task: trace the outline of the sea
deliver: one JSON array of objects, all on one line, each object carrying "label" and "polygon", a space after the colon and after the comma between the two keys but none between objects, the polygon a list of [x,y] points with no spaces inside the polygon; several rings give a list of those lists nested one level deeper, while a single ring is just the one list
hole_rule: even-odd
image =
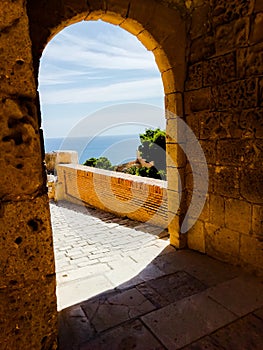
[{"label": "sea", "polygon": [[77,137],[55,138],[45,138],[45,152],[47,153],[55,151],[69,150],[78,151],[79,164],[83,164],[88,159],[92,157],[98,158],[101,157],[107,157],[111,161],[112,165],[119,165],[136,159],[138,146],[140,145],[139,135],[127,134],[129,135],[107,135],[92,137]]}]

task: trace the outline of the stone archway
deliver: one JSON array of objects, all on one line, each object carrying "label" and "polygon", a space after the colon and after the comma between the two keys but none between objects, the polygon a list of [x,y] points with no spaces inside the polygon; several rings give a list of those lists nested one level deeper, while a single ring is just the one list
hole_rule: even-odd
[{"label": "stone archway", "polygon": [[[83,20],[100,19],[122,27],[137,37],[147,49],[152,50],[163,79],[165,94],[166,109],[183,116],[183,105],[182,98],[185,76],[185,63],[186,33],[184,19],[184,8],[170,8],[160,2],[147,0],[130,2],[126,0],[90,1],[67,0],[63,1],[41,0],[15,1],[4,0],[0,5],[1,21],[1,54],[8,58],[3,65],[1,73],[1,147],[2,152],[1,165],[6,170],[1,182],[1,242],[3,246],[1,257],[1,265],[3,269],[0,291],[4,296],[0,303],[1,311],[2,336],[1,345],[4,349],[27,348],[30,341],[30,348],[39,349],[56,349],[57,325],[54,259],[50,218],[43,163],[44,155],[43,142],[37,85],[37,81],[40,56],[47,42],[60,30],[70,24]],[[181,245],[178,217],[170,224],[171,242],[178,247]],[[167,114],[167,129],[170,136],[168,143],[173,143],[176,136],[172,121]],[[171,192],[169,209],[173,217],[173,194],[177,190],[176,185],[170,185]],[[176,169],[170,166],[169,172],[171,177]]]},{"label": "stone archway", "polygon": [[[161,74],[165,95],[165,105],[167,121],[166,131],[167,135],[167,152],[171,161],[167,161],[168,183],[169,227],[171,244],[181,248],[186,244],[185,237],[180,235],[179,222],[185,211],[180,209],[180,218],[177,214],[177,207],[178,201],[174,197],[178,197],[179,185],[177,181],[168,181],[177,176],[177,167],[183,167],[177,159],[177,154],[180,150],[175,143],[177,131],[175,125],[175,115],[183,116],[183,96],[186,66],[186,26],[183,18],[185,14],[182,7],[172,9],[157,2],[153,2],[148,0],[141,3],[131,3],[127,1],[112,1],[106,3],[93,1],[81,5],[74,2],[58,7],[54,4],[49,3],[38,6],[32,1],[28,1],[29,17],[31,25],[31,37],[33,44],[33,53],[36,81],[39,67],[39,60],[45,46],[54,35],[67,26],[80,21],[100,20],[119,26],[138,38],[145,47],[153,53],[159,70]],[[42,20],[40,13],[46,13],[46,17]],[[47,16],[53,12],[56,16]],[[41,21],[35,21],[40,15]]]}]

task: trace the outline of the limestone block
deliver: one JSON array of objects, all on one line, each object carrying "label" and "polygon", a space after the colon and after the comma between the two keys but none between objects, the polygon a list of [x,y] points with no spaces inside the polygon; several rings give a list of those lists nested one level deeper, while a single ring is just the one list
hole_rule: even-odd
[{"label": "limestone block", "polygon": [[[121,15],[121,17],[126,18],[129,14],[129,12],[130,0],[107,0],[107,13],[108,11]],[[97,3],[97,1],[94,2]]]},{"label": "limestone block", "polygon": [[167,166],[181,168],[186,166],[186,156],[179,144],[175,143],[167,143],[166,146],[166,154]]},{"label": "limestone block", "polygon": [[258,43],[263,41],[263,33],[262,29],[263,25],[263,13],[261,12],[262,13],[257,13],[253,21],[249,38],[250,43],[255,44],[253,43]]},{"label": "limestone block", "polygon": [[250,204],[246,202],[241,200],[231,199],[226,199],[225,204],[225,221],[226,227],[235,231],[241,232],[246,234],[250,234],[251,232],[251,223],[252,209]]},{"label": "limestone block", "polygon": [[241,261],[244,266],[253,270],[261,271],[261,275],[262,274],[263,258],[262,249],[263,251],[263,242],[253,237],[245,235],[241,235],[240,242],[240,255]]},{"label": "limestone block", "polygon": [[168,70],[172,68],[168,58],[165,52],[164,52],[163,48],[159,47],[155,47],[157,48],[153,49],[153,53],[155,58],[156,63],[160,72],[163,73],[163,72]]},{"label": "limestone block", "polygon": [[192,190],[189,190],[187,194],[187,207],[189,208],[191,204],[191,212],[187,213],[189,214],[190,222],[194,222],[198,219],[203,220],[201,221],[205,222],[209,221],[209,199],[207,194],[201,192],[196,189],[195,188],[194,199],[193,198],[193,194]]},{"label": "limestone block", "polygon": [[254,11],[257,12],[263,12],[263,1],[261,0],[255,0],[255,6]]},{"label": "limestone block", "polygon": [[167,191],[168,203],[168,209],[170,212],[177,213],[178,210],[180,206],[181,194],[179,192],[168,189]]},{"label": "limestone block", "polygon": [[186,114],[190,114],[196,112],[207,110],[213,108],[213,103],[211,93],[211,89],[209,88],[204,88],[202,89],[190,91],[185,93],[185,112]]},{"label": "limestone block", "polygon": [[263,117],[262,119],[263,113],[263,109],[261,108],[256,108],[258,109],[254,109],[246,110],[242,111],[240,115],[240,126],[242,130],[242,136],[251,138],[255,137],[259,139],[263,139]]},{"label": "limestone block", "polygon": [[141,32],[145,29],[144,28],[143,25],[139,23],[139,22],[135,20],[130,18],[126,18],[120,25],[120,27],[126,30],[132,34],[136,36]]},{"label": "limestone block", "polygon": [[[0,291],[0,314],[1,336],[0,334],[1,349],[5,350],[14,349],[29,349],[39,350],[48,349],[53,350],[57,349],[57,314],[55,290],[56,286],[55,275],[51,276],[38,278],[27,283],[21,284],[16,283],[16,280],[11,280],[9,285]],[[25,275],[30,274],[26,270]]]},{"label": "limestone block", "polygon": [[1,207],[0,244],[0,263],[2,267],[0,279],[0,322],[2,331],[0,337],[1,349],[11,349],[28,348],[41,349],[45,347],[49,349],[55,349],[57,334],[57,315],[55,287],[56,289],[54,257],[52,246],[52,236],[48,200],[45,196],[29,201],[2,203]]},{"label": "limestone block", "polygon": [[180,91],[184,91],[184,84],[186,76],[186,62],[185,58],[186,50],[186,34],[185,23],[179,22],[176,26],[176,33],[169,32],[165,39],[160,43],[167,57],[172,68],[174,68],[175,81],[176,85],[176,90]]},{"label": "limestone block", "polygon": [[204,76],[204,86],[211,86],[234,80],[236,76],[236,58],[234,53],[231,53],[226,55],[215,58],[209,60],[204,63],[204,68],[203,72]]},{"label": "limestone block", "polygon": [[233,21],[230,23],[218,26],[215,32],[215,45],[217,54],[222,54],[226,52],[233,51],[235,48],[248,45],[249,27],[249,18],[240,18],[240,19]]},{"label": "limestone block", "polygon": [[259,105],[263,107],[263,80],[262,77],[259,81]]},{"label": "limestone block", "polygon": [[239,243],[240,233],[226,228],[220,228],[217,226],[207,223],[205,225],[206,253],[211,256],[224,261],[234,263],[239,263],[239,250],[240,248]]},{"label": "limestone block", "polygon": [[47,195],[23,202],[2,203],[1,210],[1,216],[0,237],[2,237],[1,243],[1,255],[0,257],[2,269],[1,283],[8,284],[10,280],[15,280],[18,284],[28,280],[33,281],[55,273],[53,250],[51,249],[52,245],[52,236],[48,200]]},{"label": "limestone block", "polygon": [[202,88],[203,84],[203,70],[204,66],[203,62],[199,62],[188,67],[186,85],[186,89],[189,90]]},{"label": "limestone block", "polygon": [[168,212],[168,228],[170,235],[170,244],[175,247],[179,249],[182,249],[186,247],[187,239],[187,235],[186,233],[182,234],[180,232],[180,216],[175,214],[171,212]]},{"label": "limestone block", "polygon": [[209,219],[210,223],[216,226],[223,226],[225,223],[225,205],[224,198],[220,196],[211,194],[210,197],[209,215]]},{"label": "limestone block", "polygon": [[[2,32],[5,29],[9,28],[18,20],[22,17],[24,10],[22,5],[22,1],[18,1],[14,3],[10,0],[2,0],[0,4],[1,21],[0,28]],[[13,4],[12,5],[12,6],[9,5]]]},{"label": "limestone block", "polygon": [[138,39],[140,40],[147,50],[152,51],[159,47],[159,45],[157,41],[155,39],[147,30],[142,30],[137,36]]},{"label": "limestone block", "polygon": [[239,109],[255,107],[257,106],[257,97],[256,80],[252,78],[251,79],[241,80],[216,86],[216,87],[212,88],[212,92],[215,103],[216,108],[219,110],[225,110],[229,108],[239,108]]},{"label": "limestone block", "polygon": [[249,142],[245,141],[247,140],[241,140],[230,139],[226,140],[220,140],[217,144],[216,161],[218,165],[222,165],[239,166],[244,160],[245,155],[247,150],[250,147]]},{"label": "limestone block", "polygon": [[240,48],[237,52],[237,65],[238,75],[240,78],[249,77],[253,75],[258,75],[263,74],[263,43],[246,48]]},{"label": "limestone block", "polygon": [[215,168],[214,179],[214,194],[222,195],[227,197],[238,198],[239,196],[239,173],[238,168],[234,167],[220,166],[216,166]]},{"label": "limestone block", "polygon": [[25,96],[29,98],[35,98],[36,94],[35,83],[32,68],[32,61],[31,44],[28,32],[28,22],[26,16],[25,15],[14,21],[8,29],[2,32],[0,44],[0,59],[1,63],[0,76],[0,93],[2,96],[15,95]]},{"label": "limestone block", "polygon": [[172,117],[169,111],[167,114],[168,118],[166,121],[166,142],[168,143],[172,143],[185,144],[187,141],[187,135],[185,129],[187,126],[184,122],[180,117],[176,118],[172,113]]},{"label": "limestone block", "polygon": [[[166,119],[172,119],[178,116],[179,117],[183,117],[184,113],[183,112],[183,94],[179,92],[175,92],[177,93],[166,94],[165,97],[165,103]],[[168,136],[172,133],[168,130],[168,125],[166,129],[166,133]],[[171,137],[172,139],[172,134]]]},{"label": "limestone block", "polygon": [[202,111],[204,112],[199,112],[198,116],[200,120],[200,139],[203,140],[211,139],[215,139],[221,136],[225,137],[227,134],[224,129],[220,124],[220,113],[218,113],[207,111]]},{"label": "limestone block", "polygon": [[195,7],[192,13],[190,34],[192,39],[196,38],[205,34],[210,31],[211,27],[210,7],[209,3],[206,3],[202,6]]},{"label": "limestone block", "polygon": [[251,202],[254,203],[262,204],[263,202],[263,195],[262,191],[263,185],[263,176],[262,169],[257,167],[256,168],[250,167],[252,168],[245,168],[241,175],[240,186],[240,192],[242,196],[242,197]]},{"label": "limestone block", "polygon": [[246,152],[244,156],[244,161],[243,161],[246,168],[251,168],[249,169],[256,168],[254,169],[260,168],[263,163],[263,140],[258,140],[252,141],[252,140],[247,142]]},{"label": "limestone block", "polygon": [[178,93],[176,92],[182,93],[184,89],[183,87],[185,79],[185,65],[184,63],[180,65],[179,61],[175,68],[169,69],[161,74],[163,83],[164,89],[165,94],[171,94]]},{"label": "limestone block", "polygon": [[214,55],[216,51],[215,44],[215,40],[214,36],[210,35],[206,35],[196,39],[191,42],[191,46],[190,61],[191,63],[195,63],[209,58]]},{"label": "limestone block", "polygon": [[56,164],[78,164],[78,153],[75,151],[63,151],[65,150],[56,152]]},{"label": "limestone block", "polygon": [[188,231],[187,238],[187,244],[190,249],[196,250],[200,252],[205,253],[206,252],[205,247],[205,239],[204,224],[201,220],[197,220],[194,226]]},{"label": "limestone block", "polygon": [[252,13],[253,9],[254,2],[252,0],[244,1],[237,2],[233,0],[228,1],[224,0],[213,0],[210,2],[212,6],[212,10],[213,22],[215,26],[220,25],[218,24],[228,23],[233,20],[241,17],[246,16]]},{"label": "limestone block", "polygon": [[216,160],[216,145],[215,141],[211,140],[206,140],[204,141],[199,141],[199,143],[201,146],[205,156],[207,164],[215,164]]},{"label": "limestone block", "polygon": [[255,205],[253,205],[252,212],[252,230],[256,237],[262,241],[263,241],[263,206]]},{"label": "limestone block", "polygon": [[167,177],[169,184],[169,189],[176,192],[180,193],[185,187],[185,179],[184,177],[185,173],[185,169],[178,169],[175,167],[173,167],[167,166]]},{"label": "limestone block", "polygon": [[[189,127],[190,127],[194,134],[197,139],[200,139],[200,114],[198,113],[193,113],[195,114],[188,115],[186,118],[186,122]],[[201,114],[202,116],[202,111]]]},{"label": "limestone block", "polygon": [[0,197],[5,199],[12,198],[17,198],[21,196],[31,195],[42,189],[45,185],[45,181],[43,177],[43,173],[40,141],[38,131],[36,109],[32,102],[28,102],[27,99],[22,98],[18,100],[3,99],[0,105],[0,144],[1,152],[0,159],[1,169],[3,169],[2,179],[0,187]]}]

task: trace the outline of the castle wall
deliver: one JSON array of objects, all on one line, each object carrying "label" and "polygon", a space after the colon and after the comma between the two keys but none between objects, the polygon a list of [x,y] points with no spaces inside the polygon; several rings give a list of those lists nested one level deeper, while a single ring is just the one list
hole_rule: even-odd
[{"label": "castle wall", "polygon": [[[230,0],[120,0],[63,0],[59,1],[49,0],[2,0],[0,4],[0,126],[1,168],[0,189],[1,203],[0,212],[1,270],[0,299],[1,349],[51,349],[56,347],[56,306],[54,260],[49,210],[47,198],[40,110],[37,91],[39,60],[47,42],[65,26],[81,20],[101,19],[122,27],[138,38],[155,56],[164,83],[167,126],[167,152],[174,161],[168,163],[168,212],[171,243],[178,247],[189,247],[226,261],[242,265],[258,271],[262,270],[262,248],[263,196],[262,153],[263,63],[262,44],[263,0],[236,1]],[[195,186],[189,165],[178,143],[178,131],[173,113],[181,116],[193,130],[204,150],[209,170],[209,186],[206,204],[198,221],[187,235],[181,233],[180,227],[191,201]],[[183,200],[178,211],[178,192]],[[177,180],[178,171],[181,176],[181,186]],[[197,167],[201,160],[196,158]]]},{"label": "castle wall", "polygon": [[80,204],[85,204],[125,217],[155,225],[165,228],[168,226],[166,181],[140,177],[139,176],[126,174],[79,165],[68,164],[70,165],[60,165],[57,167],[58,181],[58,186],[63,188],[63,192],[60,195],[60,199],[76,202]]}]

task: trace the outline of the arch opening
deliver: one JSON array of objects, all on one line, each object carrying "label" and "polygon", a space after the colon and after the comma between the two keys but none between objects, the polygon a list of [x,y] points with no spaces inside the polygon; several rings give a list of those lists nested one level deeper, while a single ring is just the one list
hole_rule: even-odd
[{"label": "arch opening", "polygon": [[[141,126],[144,128],[146,127],[144,126],[153,126],[151,125],[147,125],[146,121],[139,123],[139,119],[137,117],[136,122],[132,123],[135,124],[136,127]],[[76,129],[76,132],[74,129],[72,135],[75,136],[77,135],[79,131],[84,129],[83,127],[85,123],[83,124],[80,123],[81,127]],[[117,125],[117,129],[120,129],[123,125],[120,124],[122,123],[116,123],[118,124],[113,126],[116,127]],[[52,96],[54,103],[56,100],[56,98],[53,93]],[[163,120],[165,119],[164,117],[164,113],[161,109],[159,110],[163,112],[162,115]],[[112,128],[111,124],[109,128],[109,126],[105,129],[112,129]],[[64,148],[63,146],[65,146],[65,142],[63,143],[62,144],[62,149]],[[129,123],[129,128],[131,125],[131,120]],[[64,276],[65,281],[67,279],[67,275],[65,278]],[[145,118],[149,120],[152,118]],[[62,274],[62,279],[63,281],[63,272]],[[142,94],[144,94],[144,91],[142,91]],[[152,256],[152,260],[154,257],[155,256]],[[155,119],[156,122],[156,116],[154,119]],[[131,62],[131,64],[135,64],[133,63]],[[157,125],[155,126],[159,126],[161,125]],[[66,144],[68,145],[67,141]],[[63,301],[62,304],[60,305],[63,305]],[[65,304],[68,306],[70,305]],[[41,83],[40,86],[41,88]],[[45,114],[44,117],[45,119]],[[101,129],[101,124],[100,127]],[[78,39],[80,39],[79,37]],[[44,114],[43,112],[42,114]],[[52,82],[52,79],[51,80]],[[63,97],[64,99],[64,96]],[[135,111],[136,113],[136,110]],[[102,121],[103,123],[103,120]],[[140,124],[142,125],[139,125]],[[74,250],[74,247],[73,248]],[[150,264],[150,261],[149,262]],[[83,263],[84,265],[84,262]]]}]

